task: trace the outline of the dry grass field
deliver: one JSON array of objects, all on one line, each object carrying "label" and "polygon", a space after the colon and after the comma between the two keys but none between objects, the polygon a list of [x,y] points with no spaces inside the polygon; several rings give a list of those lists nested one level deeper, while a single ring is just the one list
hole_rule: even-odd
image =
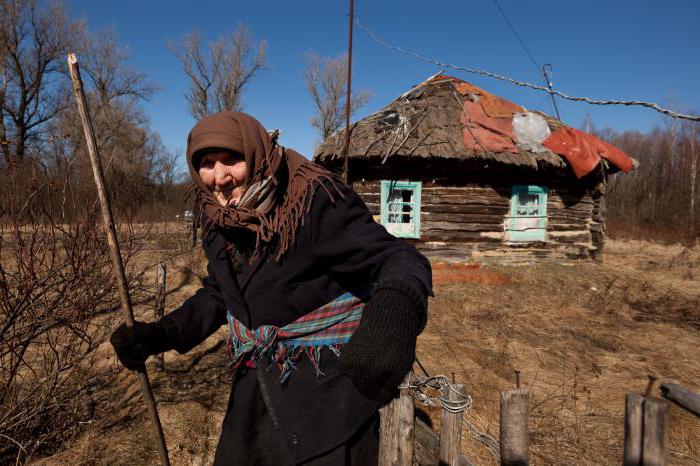
[{"label": "dry grass field", "polygon": [[[522,383],[531,389],[532,464],[621,464],[624,394],[643,391],[648,373],[700,391],[700,249],[639,242],[609,241],[604,264],[581,262],[567,265],[546,263],[518,267],[434,265],[436,296],[431,300],[429,323],[418,344],[418,357],[430,374],[455,374],[456,380],[465,384],[475,403],[465,419],[477,428],[498,438],[498,392],[514,387],[514,370],[520,370]],[[166,371],[150,371],[174,465],[211,464],[228,393],[225,371],[226,361],[222,330],[188,355],[166,354]],[[86,464],[157,464],[157,455],[138,391],[136,378],[118,366],[108,345],[99,348],[110,375],[110,383],[95,394],[95,413],[81,434],[53,456],[34,462],[41,465]],[[700,420],[671,406],[667,459],[669,464],[692,465],[700,463]],[[168,260],[169,278],[168,310],[173,308],[197,288],[205,264],[201,255],[184,254]],[[477,466],[498,464],[492,454],[469,434],[465,424],[462,448]],[[143,260],[153,264],[163,252],[145,251]],[[139,309],[143,319],[151,318],[151,309],[146,304]],[[437,421],[436,412],[428,412]]]}]

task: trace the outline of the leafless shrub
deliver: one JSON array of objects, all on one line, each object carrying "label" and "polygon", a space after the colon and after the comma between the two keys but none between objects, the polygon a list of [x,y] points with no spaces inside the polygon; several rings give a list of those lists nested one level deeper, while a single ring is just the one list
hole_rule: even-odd
[{"label": "leafless shrub", "polygon": [[[81,422],[90,422],[94,406],[90,395],[101,383],[105,368],[96,357],[96,350],[109,333],[116,303],[107,246],[97,220],[98,214],[95,204],[80,220],[64,223],[45,200],[52,195],[52,187],[46,174],[25,180],[25,174],[33,172],[20,167],[1,174],[3,179],[20,180],[1,192],[3,209],[0,215],[0,462],[27,460],[32,456],[55,446],[78,431]],[[122,228],[123,251],[127,265],[135,252],[128,229]]]}]

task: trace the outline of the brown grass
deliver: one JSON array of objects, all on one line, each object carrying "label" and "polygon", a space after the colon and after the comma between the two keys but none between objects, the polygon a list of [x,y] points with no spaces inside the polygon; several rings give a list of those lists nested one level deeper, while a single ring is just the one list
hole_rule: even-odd
[{"label": "brown grass", "polygon": [[[605,265],[583,262],[572,265],[542,264],[518,268],[488,267],[490,272],[505,275],[508,285],[475,283],[445,284],[437,288],[428,326],[419,340],[418,356],[431,374],[455,372],[457,381],[465,381],[475,405],[467,419],[498,438],[498,397],[501,390],[514,388],[514,370],[519,369],[524,383],[531,391],[532,460],[534,464],[619,464],[621,460],[625,392],[644,390],[647,374],[675,380],[694,390],[700,389],[700,362],[696,356],[700,341],[700,290],[696,278],[700,263],[700,250],[661,246],[640,242],[611,242],[608,247]],[[669,464],[697,464],[700,460],[700,422],[676,408],[671,408],[668,457]],[[485,447],[470,438],[464,429],[463,449],[476,464],[498,464]]]},{"label": "brown grass", "polygon": [[[700,250],[644,242],[609,242],[605,264],[579,262],[572,265],[552,264],[512,267],[461,265],[451,278],[447,268],[436,265],[436,296],[430,302],[430,320],[418,343],[418,358],[431,374],[454,374],[458,382],[465,382],[475,404],[466,419],[498,438],[498,392],[514,387],[514,369],[520,369],[522,381],[531,391],[532,464],[620,464],[622,451],[624,394],[644,389],[647,373],[676,381],[691,389],[700,390],[700,359],[696,350],[700,345]],[[208,352],[221,339],[221,332],[187,355],[166,354],[166,372],[150,370],[174,465],[211,464],[228,393],[224,350]],[[134,377],[119,368],[112,360],[115,384],[100,400],[94,422],[57,454],[40,462],[45,465],[72,464],[157,464],[158,458]],[[667,463],[688,465],[700,463],[700,420],[671,406]],[[204,257],[185,254],[170,260],[167,309],[173,309],[197,288],[204,270]],[[464,431],[462,449],[478,465],[498,464],[489,451]],[[163,251],[150,251],[142,260],[156,262]],[[142,318],[151,318],[150,309],[142,305]],[[440,416],[430,413],[437,425]]]}]

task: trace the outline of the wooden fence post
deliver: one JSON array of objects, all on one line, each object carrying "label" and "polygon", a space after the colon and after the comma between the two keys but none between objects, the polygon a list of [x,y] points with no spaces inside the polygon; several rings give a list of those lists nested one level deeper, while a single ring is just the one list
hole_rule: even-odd
[{"label": "wooden fence post", "polygon": [[529,390],[520,388],[502,392],[500,399],[500,464],[503,466],[526,466],[529,462],[529,431],[528,427],[529,405]]},{"label": "wooden fence post", "polygon": [[396,412],[398,407],[398,400],[393,400],[380,409],[380,422],[379,451],[378,466],[395,466],[398,461],[398,429]]},{"label": "wooden fence post", "polygon": [[663,466],[665,463],[665,436],[667,424],[667,405],[665,401],[647,398],[644,399],[642,459],[643,466]]},{"label": "wooden fence post", "polygon": [[[409,388],[400,389],[400,397],[392,401],[380,409],[380,427],[379,466],[413,466],[415,424],[413,394]],[[410,373],[403,381],[401,385],[406,387],[410,381]]]},{"label": "wooden fence post", "polygon": [[642,395],[631,393],[626,395],[625,402],[624,446],[623,461],[623,466],[638,466],[642,464],[643,401]]},{"label": "wooden fence post", "polygon": [[[166,279],[167,272],[165,263],[162,261],[158,264],[156,282],[156,291],[154,307],[155,321],[157,321],[164,317],[165,307]],[[164,353],[155,355],[156,367],[161,370],[164,370]]]},{"label": "wooden fence post", "polygon": [[415,422],[413,391],[408,387],[410,383],[410,372],[401,385],[407,388],[400,389],[400,397],[397,403],[396,410],[398,434],[398,464],[401,466],[413,466],[414,452]]},{"label": "wooden fence post", "polygon": [[648,398],[635,394],[626,395],[624,451],[623,466],[663,466],[665,462],[665,436],[667,424],[667,405],[664,401]]},{"label": "wooden fence post", "polygon": [[[459,466],[461,456],[460,451],[462,418],[463,414],[462,411],[456,412],[451,412],[443,407],[441,414],[441,418],[439,444],[439,464],[446,466]],[[446,386],[441,389],[441,396],[447,400],[458,402],[463,400],[460,394],[465,392],[465,387],[462,383],[451,386]]]}]

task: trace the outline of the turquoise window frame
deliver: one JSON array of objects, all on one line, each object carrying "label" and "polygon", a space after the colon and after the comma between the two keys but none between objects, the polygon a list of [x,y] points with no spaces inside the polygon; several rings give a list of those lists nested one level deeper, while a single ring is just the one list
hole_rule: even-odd
[{"label": "turquoise window frame", "polygon": [[[513,185],[510,206],[510,213],[507,225],[507,231],[506,240],[510,242],[534,242],[547,240],[547,201],[549,189],[545,186],[533,185]],[[537,203],[522,203],[524,195],[536,197]]]},{"label": "turquoise window frame", "polygon": [[[380,215],[380,222],[392,235],[403,238],[412,238],[416,239],[420,238],[420,223],[422,182],[418,181],[414,182],[410,181],[381,180],[381,187],[380,194],[381,198]],[[399,204],[403,206],[409,206],[410,210],[411,222],[407,223],[389,223],[390,204]],[[408,190],[412,191],[411,202],[395,201],[389,201],[390,194],[396,190]],[[400,215],[405,215],[402,208]],[[411,224],[411,227],[406,226]]]}]

